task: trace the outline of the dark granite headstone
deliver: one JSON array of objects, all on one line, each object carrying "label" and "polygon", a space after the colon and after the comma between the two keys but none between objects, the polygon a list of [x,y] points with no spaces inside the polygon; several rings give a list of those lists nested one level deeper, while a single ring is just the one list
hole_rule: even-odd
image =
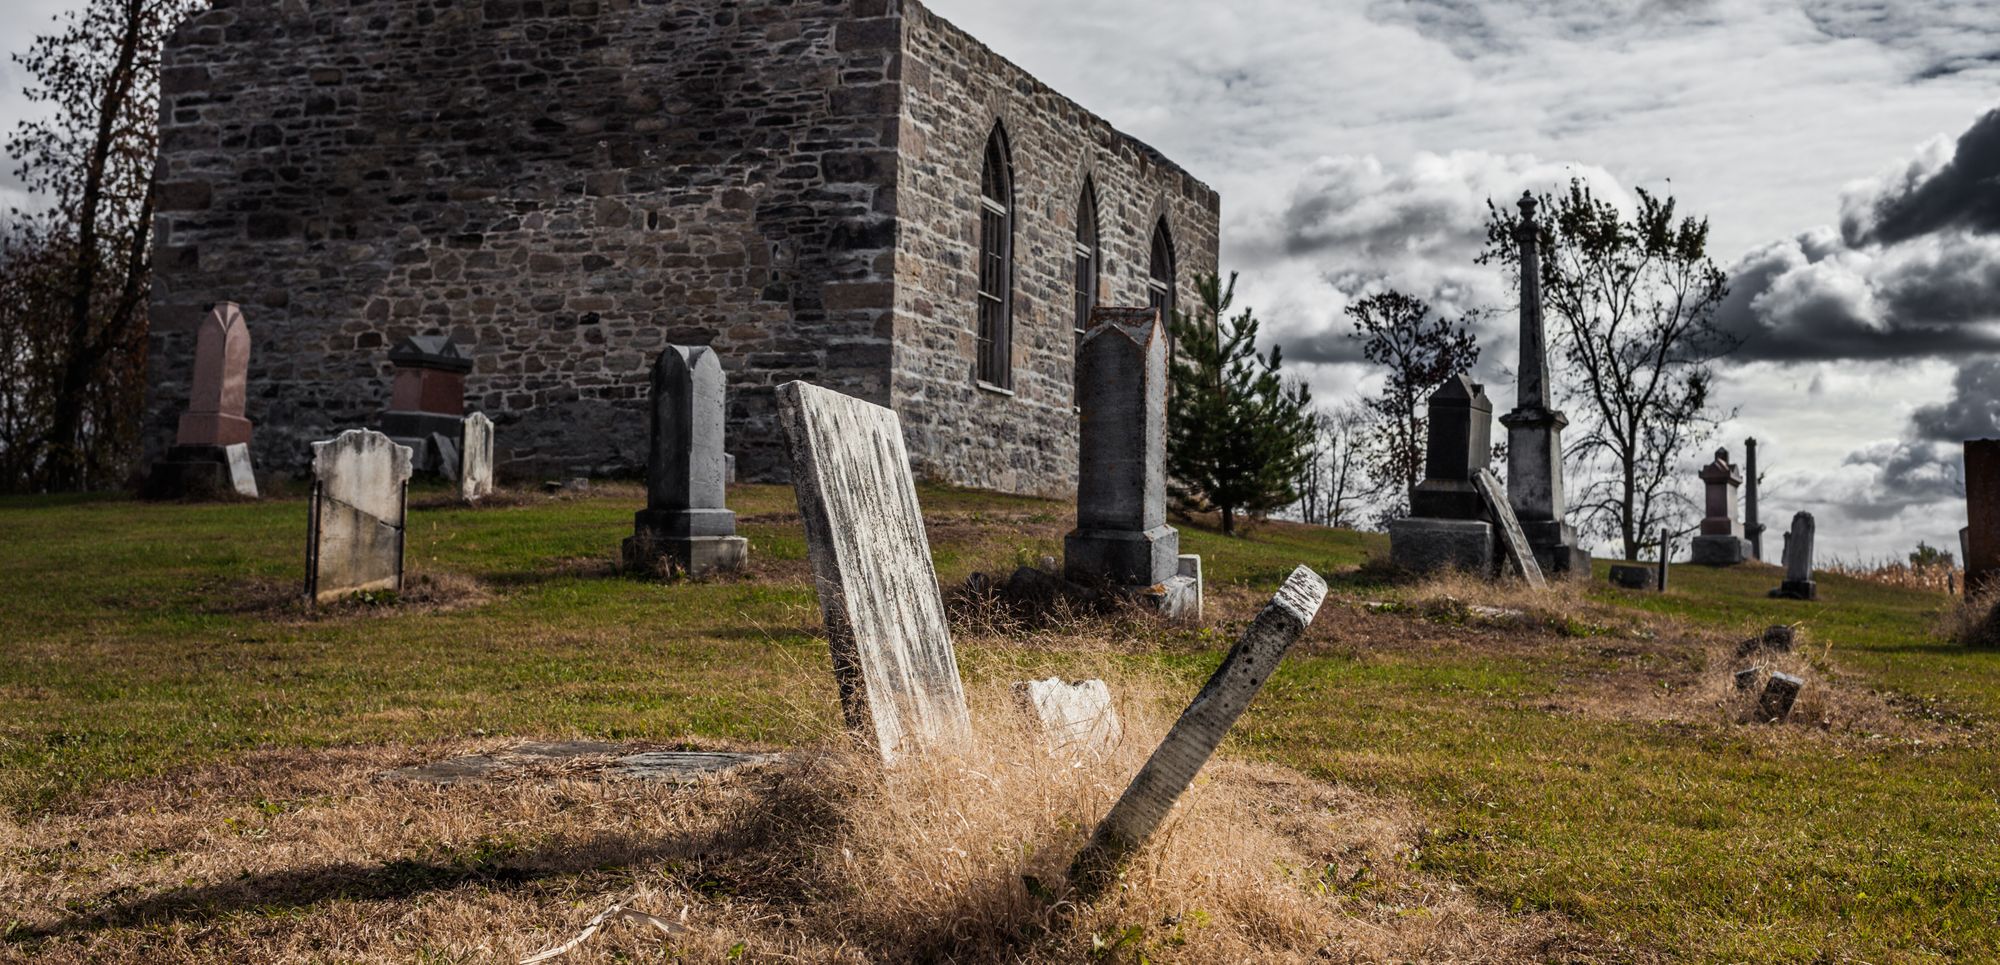
[{"label": "dark granite headstone", "polygon": [[668,558],[683,572],[693,575],[740,569],[747,560],[748,542],[734,532],[735,515],[725,505],[724,412],[725,393],[724,374],[717,354],[708,347],[667,346],[651,372],[650,450],[647,473],[648,506],[635,516],[635,533],[623,543],[627,567],[648,568]]},{"label": "dark granite headstone", "polygon": [[1768,722],[1782,722],[1789,718],[1804,684],[1803,679],[1781,672],[1772,672],[1759,701],[1758,710],[1759,719]]},{"label": "dark granite headstone", "polygon": [[1964,544],[1965,591],[1968,596],[1974,595],[2000,576],[2000,439],[1966,440],[1963,450],[1967,519]]}]

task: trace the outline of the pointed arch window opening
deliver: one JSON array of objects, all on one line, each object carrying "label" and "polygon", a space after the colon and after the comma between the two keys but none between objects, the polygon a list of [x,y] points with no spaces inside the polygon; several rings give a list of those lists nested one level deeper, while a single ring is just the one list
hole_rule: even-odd
[{"label": "pointed arch window opening", "polygon": [[1099,282],[1102,270],[1102,259],[1098,228],[1097,199],[1093,181],[1086,178],[1078,206],[1076,220],[1076,235],[1073,248],[1075,267],[1075,339],[1079,345],[1090,324],[1091,313],[1097,306]]},{"label": "pointed arch window opening", "polygon": [[1154,229],[1151,246],[1148,283],[1149,295],[1149,307],[1156,309],[1168,335],[1168,348],[1170,358],[1174,348],[1173,323],[1176,306],[1176,273],[1174,249],[1169,227],[1163,217]]},{"label": "pointed arch window opening", "polygon": [[976,373],[978,381],[1000,388],[1011,389],[1011,350],[1014,211],[1012,173],[1004,130],[996,125],[985,151],[980,206],[978,319]]}]

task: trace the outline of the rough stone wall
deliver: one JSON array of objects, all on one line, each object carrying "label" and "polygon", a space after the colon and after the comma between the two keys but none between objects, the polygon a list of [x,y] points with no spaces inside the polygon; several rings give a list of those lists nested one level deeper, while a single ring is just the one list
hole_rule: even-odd
[{"label": "rough stone wall", "polygon": [[496,458],[505,474],[636,471],[646,462],[644,398],[651,359],[668,343],[713,344],[731,372],[729,446],[752,476],[781,466],[771,387],[797,377],[887,404],[900,22],[886,0],[218,0],[169,41],[162,80],[162,156],[148,450],[164,449],[187,395],[195,327],[210,302],[240,301],[253,337],[249,407],[259,468],[298,473],[313,441],[374,422],[389,399],[388,349],[407,334],[449,334],[475,351],[467,404],[496,420]]},{"label": "rough stone wall", "polygon": [[[1214,190],[1038,81],[912,0],[902,0],[905,25],[896,272],[893,395],[917,469],[935,478],[973,487],[1069,497],[1075,493],[1077,424],[1073,410],[1075,217],[1087,175],[1097,190],[1101,261],[1099,305],[1147,305],[1151,239],[1155,225],[1164,214],[1177,249],[1177,298],[1182,307],[1198,304],[1195,277],[1216,271],[1219,200]],[[978,278],[976,268],[983,154],[995,122],[1004,124],[1012,151],[1015,217],[1012,395],[981,388],[974,379]]]}]

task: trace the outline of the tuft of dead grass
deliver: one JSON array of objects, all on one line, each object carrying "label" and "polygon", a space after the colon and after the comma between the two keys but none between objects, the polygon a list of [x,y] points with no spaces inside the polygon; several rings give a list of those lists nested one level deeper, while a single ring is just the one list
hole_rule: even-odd
[{"label": "tuft of dead grass", "polygon": [[1155,843],[1139,855],[1115,891],[1088,907],[1068,903],[1063,875],[1070,859],[1155,744],[1186,696],[1135,677],[1114,681],[1127,736],[1105,759],[1082,760],[1046,752],[998,682],[973,688],[978,737],[965,746],[886,771],[836,737],[774,766],[689,787],[539,773],[493,784],[436,788],[375,780],[382,770],[481,746],[259,752],[237,762],[114,789],[74,812],[0,822],[0,915],[8,924],[0,960],[510,961],[562,943],[613,902],[666,919],[682,932],[613,925],[560,961],[601,962],[659,953],[665,941],[678,961],[955,962],[1495,961],[1592,959],[1595,952],[1554,916],[1503,914],[1416,869],[1420,828],[1404,806],[1265,764],[1213,761]]},{"label": "tuft of dead grass", "polygon": [[1954,599],[1940,614],[1937,632],[1942,638],[1970,648],[2000,648],[2000,582],[1987,586],[1969,596]]}]

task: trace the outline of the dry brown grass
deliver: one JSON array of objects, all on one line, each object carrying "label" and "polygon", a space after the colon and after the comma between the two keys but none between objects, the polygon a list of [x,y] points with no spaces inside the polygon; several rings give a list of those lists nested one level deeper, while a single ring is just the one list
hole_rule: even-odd
[{"label": "dry brown grass", "polygon": [[1905,562],[1891,561],[1853,561],[1833,559],[1816,567],[1819,572],[1832,573],[1886,586],[1943,593],[1954,592],[1963,583],[1964,571],[1956,566],[1914,567]]},{"label": "dry brown grass", "polygon": [[11,922],[0,959],[48,961],[509,961],[561,942],[617,899],[686,929],[670,939],[649,927],[616,923],[561,961],[596,962],[672,955],[681,961],[964,962],[1184,961],[1465,961],[1586,960],[1593,956],[1557,918],[1504,915],[1413,869],[1418,824],[1402,806],[1271,766],[1213,761],[1155,845],[1142,853],[1116,891],[1089,908],[1063,901],[1065,865],[1185,701],[1142,679],[1113,680],[1125,721],[1125,740],[1105,760],[1078,762],[1042,751],[999,684],[974,691],[979,738],[965,749],[885,772],[833,740],[782,765],[689,787],[583,778],[558,770],[482,785],[436,788],[375,780],[383,769],[484,749],[478,744],[255,753],[236,763],[114,789],[73,812],[0,822],[0,919]]},{"label": "dry brown grass", "polygon": [[1975,648],[2000,648],[2000,584],[1992,584],[1969,596],[1956,598],[1941,614],[1937,632],[1942,637],[1963,646]]}]

